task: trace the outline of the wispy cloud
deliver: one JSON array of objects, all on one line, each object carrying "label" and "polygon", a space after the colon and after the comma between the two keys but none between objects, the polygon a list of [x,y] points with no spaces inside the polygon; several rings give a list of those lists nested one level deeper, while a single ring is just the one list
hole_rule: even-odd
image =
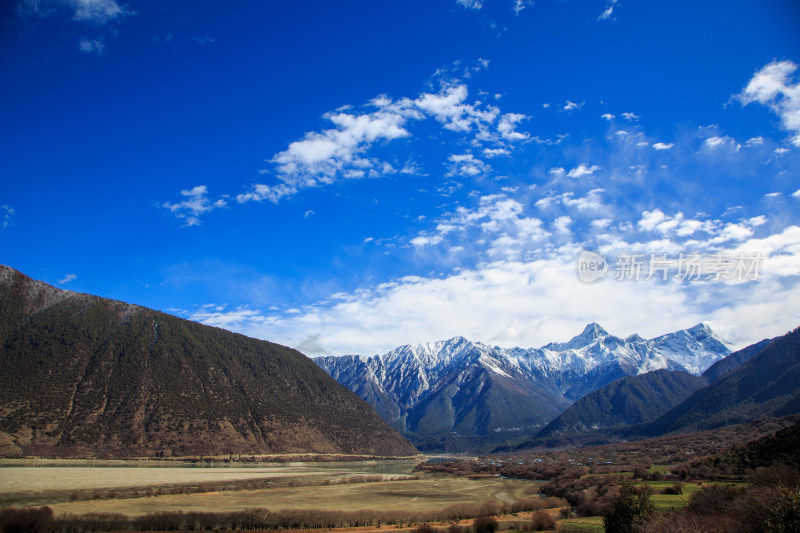
[{"label": "wispy cloud", "polygon": [[79,50],[86,53],[98,55],[102,55],[105,50],[105,46],[102,39],[93,39],[83,38],[79,43]]},{"label": "wispy cloud", "polygon": [[580,110],[583,106],[585,102],[583,102],[577,103],[570,100],[567,100],[565,104],[562,108],[562,111],[566,111],[567,112],[575,110]]},{"label": "wispy cloud", "polygon": [[476,177],[490,173],[490,168],[486,163],[481,160],[476,158],[470,153],[464,154],[453,154],[449,156],[448,161],[450,162],[449,169],[446,175],[450,176]]},{"label": "wispy cloud", "polygon": [[71,273],[67,273],[62,279],[58,280],[58,283],[62,285],[66,284],[78,278],[77,277],[76,275]]},{"label": "wispy cloud", "polygon": [[598,16],[598,21],[605,20],[614,20],[614,10],[617,4],[618,0],[608,0],[607,6],[605,10]]},{"label": "wispy cloud", "polygon": [[[416,124],[429,118],[441,125],[444,131],[459,135],[458,141],[480,146],[484,144],[488,157],[509,153],[511,145],[529,140],[530,133],[518,131],[519,124],[529,117],[519,113],[504,113],[496,106],[477,101],[468,101],[469,92],[466,84],[448,77],[440,77],[445,85],[437,92],[425,92],[414,98],[392,99],[384,95],[372,99],[362,112],[351,109],[325,114],[324,118],[335,126],[321,131],[306,133],[302,139],[292,142],[287,149],[276,154],[270,160],[272,167],[262,173],[276,177],[278,183],[253,185],[248,191],[237,195],[236,200],[241,203],[266,200],[275,203],[304,189],[329,185],[341,180],[375,178],[394,174],[398,172],[393,163],[369,156],[370,151],[376,144],[386,144],[396,140],[413,138],[411,128]],[[450,175],[474,175],[488,173],[490,167],[470,154],[449,156]]]},{"label": "wispy cloud", "polygon": [[24,16],[32,16],[47,17],[66,10],[71,13],[73,20],[101,25],[134,13],[114,0],[22,0],[18,6],[18,12]]},{"label": "wispy cloud", "polygon": [[[376,354],[403,343],[428,341],[458,335],[504,346],[540,346],[555,339],[567,339],[591,320],[626,334],[637,332],[647,337],[683,328],[704,319],[725,337],[739,344],[767,337],[796,326],[795,320],[800,312],[800,285],[784,283],[796,276],[800,265],[800,227],[792,226],[781,232],[760,237],[744,233],[723,243],[713,240],[730,231],[729,226],[715,226],[701,239],[676,237],[677,228],[665,240],[661,231],[654,241],[645,232],[612,230],[607,223],[594,228],[605,233],[605,253],[616,249],[626,253],[667,254],[676,258],[701,246],[732,253],[760,252],[764,259],[759,279],[742,282],[685,281],[652,279],[626,282],[609,279],[588,286],[577,280],[575,262],[585,243],[577,241],[556,245],[571,224],[561,216],[552,222],[559,235],[538,232],[538,238],[546,240],[532,243],[533,254],[524,259],[498,255],[496,259],[473,268],[459,270],[442,277],[411,276],[351,293],[341,293],[327,302],[306,306],[297,313],[274,314],[235,310],[230,313],[199,313],[193,318],[296,346],[315,336],[313,355],[351,353]],[[474,224],[490,223],[497,217],[488,213],[499,201],[490,199],[478,210],[464,213],[465,217],[475,216]],[[512,221],[527,218],[514,204],[509,204]],[[779,286],[784,297],[778,303],[774,297]],[[637,309],[637,313],[618,313],[618,309]],[[725,284],[736,283],[736,290],[724,290]],[[446,246],[449,233],[444,235],[439,243]],[[677,218],[662,213],[664,221]],[[495,241],[486,247],[500,246]]]},{"label": "wispy cloud", "polygon": [[160,206],[169,210],[178,218],[184,220],[186,226],[194,226],[200,224],[200,216],[217,208],[225,207],[227,204],[226,198],[221,198],[214,201],[210,200],[207,195],[208,191],[206,185],[200,185],[187,190],[182,190],[180,194],[186,199],[177,203],[165,202]]},{"label": "wispy cloud", "polygon": [[597,165],[591,165],[581,164],[576,167],[570,170],[567,176],[571,178],[578,179],[587,176],[592,176],[596,172],[602,168]]},{"label": "wispy cloud", "polygon": [[13,224],[13,218],[16,213],[14,208],[8,205],[4,205],[0,206],[0,214],[2,214],[2,228],[5,229]]},{"label": "wispy cloud", "polygon": [[461,6],[469,9],[478,10],[482,8],[483,4],[483,0],[456,0],[457,4],[461,5]]}]

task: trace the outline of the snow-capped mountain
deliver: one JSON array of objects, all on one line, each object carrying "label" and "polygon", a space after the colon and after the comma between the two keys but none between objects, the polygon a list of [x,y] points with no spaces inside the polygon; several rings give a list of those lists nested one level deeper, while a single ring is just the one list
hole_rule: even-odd
[{"label": "snow-capped mountain", "polygon": [[661,369],[686,371],[697,375],[730,352],[728,344],[719,338],[705,324],[647,340],[635,334],[623,339],[610,334],[597,324],[592,322],[578,335],[565,343],[551,343],[539,348],[499,348],[457,337],[444,341],[399,347],[383,355],[365,356],[320,357],[315,361],[333,377],[370,403],[382,417],[409,436],[419,446],[440,446],[443,439],[482,438],[532,430],[549,422],[573,401],[621,377]]}]

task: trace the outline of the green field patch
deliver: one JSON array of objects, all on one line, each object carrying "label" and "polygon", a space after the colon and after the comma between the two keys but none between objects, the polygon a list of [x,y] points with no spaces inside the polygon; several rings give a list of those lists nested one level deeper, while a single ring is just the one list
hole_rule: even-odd
[{"label": "green field patch", "polygon": [[604,532],[603,519],[600,515],[592,517],[572,518],[558,521],[559,531],[574,532]]},{"label": "green field patch", "polygon": [[668,495],[656,494],[652,496],[652,500],[658,511],[663,512],[681,509],[687,506],[689,502],[689,495],[685,493],[681,495]]}]

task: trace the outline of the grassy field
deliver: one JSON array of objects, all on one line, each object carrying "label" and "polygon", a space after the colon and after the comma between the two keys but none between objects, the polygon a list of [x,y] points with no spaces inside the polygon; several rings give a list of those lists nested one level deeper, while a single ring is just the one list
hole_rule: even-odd
[{"label": "grassy field", "polygon": [[50,506],[56,514],[67,513],[79,514],[91,512],[114,512],[134,516],[161,511],[181,510],[186,511],[224,512],[239,511],[251,508],[266,508],[271,510],[296,509],[336,510],[349,511],[368,509],[416,511],[436,510],[460,503],[481,503],[488,500],[510,503],[519,499],[532,497],[535,491],[536,482],[519,480],[499,479],[471,480],[463,478],[450,478],[368,483],[348,485],[320,486],[193,494],[170,495],[134,498],[119,500],[96,500],[55,504]]},{"label": "grassy field", "polygon": [[593,516],[595,517],[572,518],[558,521],[560,531],[575,532],[597,532],[601,533],[604,531],[603,520],[602,516]]},{"label": "grassy field", "polygon": [[672,486],[673,482],[647,482],[647,485],[656,493],[652,495],[652,500],[659,512],[665,512],[673,509],[677,510],[687,506],[692,495],[701,490],[702,486],[718,485],[721,484],[726,485],[730,483],[714,482],[704,482],[701,486],[694,483],[687,483],[683,485],[683,494],[679,495],[665,495],[660,493],[664,488]]}]

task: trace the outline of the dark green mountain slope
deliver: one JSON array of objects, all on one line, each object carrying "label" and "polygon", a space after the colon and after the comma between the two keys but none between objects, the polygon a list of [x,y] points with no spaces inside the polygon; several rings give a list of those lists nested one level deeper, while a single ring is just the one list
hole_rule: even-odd
[{"label": "dark green mountain slope", "polygon": [[559,416],[548,424],[536,437],[540,438],[633,425],[652,420],[677,405],[699,389],[707,385],[705,378],[678,371],[658,370],[635,376],[630,376],[619,379],[598,390],[586,395],[569,407]]},{"label": "dark green mountain slope", "polygon": [[719,360],[706,370],[702,375],[708,379],[709,383],[713,383],[722,377],[737,369],[769,345],[775,339],[766,339],[733,353],[723,359]]},{"label": "dark green mountain slope", "polygon": [[9,268],[0,265],[0,443],[5,443],[5,453],[68,455],[139,456],[201,454],[312,452],[408,455],[416,452],[413,447],[391,428],[362,400],[332,379],[313,362],[295,350],[173,317],[159,312],[119,302],[61,290],[29,278]]},{"label": "dark green mountain slope", "polygon": [[[423,450],[455,452],[490,449],[507,439],[516,439],[553,418],[567,404],[566,400],[552,392],[529,383],[519,376],[494,374],[479,366],[474,366],[467,371],[455,374],[445,381],[445,385],[415,406],[404,419],[406,434]],[[505,428],[501,431],[492,431],[491,428]]]},{"label": "dark green mountain slope", "polygon": [[746,422],[762,416],[783,416],[800,412],[800,327],[784,336],[775,340],[736,370],[726,375],[708,387],[698,391],[658,419],[640,429],[646,435],[657,435],[675,431],[711,429],[725,425]]}]

